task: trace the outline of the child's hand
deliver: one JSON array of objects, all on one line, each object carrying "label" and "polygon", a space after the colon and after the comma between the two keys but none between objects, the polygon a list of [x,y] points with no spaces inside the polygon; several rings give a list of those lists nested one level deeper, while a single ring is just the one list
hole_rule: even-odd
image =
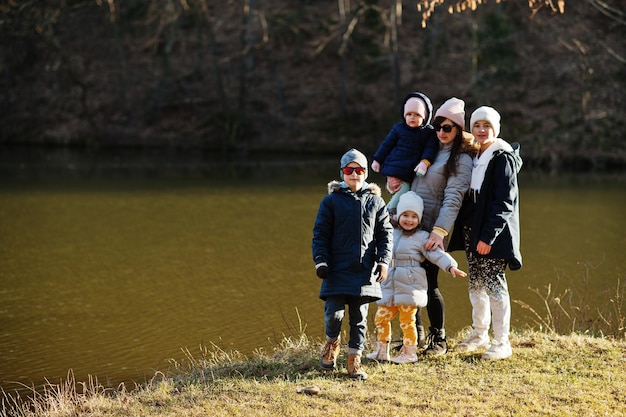
[{"label": "child's hand", "polygon": [[379,162],[374,160],[371,165],[372,170],[375,172],[379,172],[380,168],[380,166]]},{"label": "child's hand", "polygon": [[490,253],[491,249],[491,245],[490,245],[486,243],[481,240],[481,241],[478,242],[477,246],[477,250],[478,254],[482,255],[486,255]]},{"label": "child's hand", "polygon": [[387,277],[388,267],[387,265],[383,264],[378,264],[375,269],[374,274],[375,277],[377,282],[381,283],[385,281]]},{"label": "child's hand", "polygon": [[321,279],[325,279],[328,277],[329,273],[328,266],[324,263],[317,265],[316,268],[316,275]]},{"label": "child's hand", "polygon": [[467,275],[468,274],[463,271],[458,269],[459,268],[454,267],[450,267],[450,272],[453,277],[456,277],[457,275],[462,277],[466,277]]},{"label": "child's hand", "polygon": [[428,167],[428,166],[425,162],[421,162],[415,167],[414,171],[416,172],[417,176],[423,176],[426,174]]}]

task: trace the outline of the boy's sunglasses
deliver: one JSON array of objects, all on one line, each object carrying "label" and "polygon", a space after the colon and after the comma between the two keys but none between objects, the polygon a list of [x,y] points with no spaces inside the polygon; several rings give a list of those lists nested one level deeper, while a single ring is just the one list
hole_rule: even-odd
[{"label": "boy's sunglasses", "polygon": [[350,175],[354,172],[355,172],[359,175],[363,175],[366,171],[366,168],[360,167],[346,167],[342,168],[343,175]]},{"label": "boy's sunglasses", "polygon": [[435,125],[433,126],[436,132],[440,131],[438,130],[442,130],[446,133],[450,133],[452,130],[454,126],[452,125],[447,124],[445,125]]}]

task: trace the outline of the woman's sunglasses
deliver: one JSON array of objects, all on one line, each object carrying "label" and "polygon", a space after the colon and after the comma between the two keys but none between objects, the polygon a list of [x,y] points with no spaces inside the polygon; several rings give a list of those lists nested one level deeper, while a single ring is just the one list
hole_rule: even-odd
[{"label": "woman's sunglasses", "polygon": [[452,125],[447,124],[445,125],[435,125],[433,126],[436,132],[440,131],[438,130],[442,130],[446,133],[450,133],[452,130],[454,126]]},{"label": "woman's sunglasses", "polygon": [[359,175],[363,175],[366,171],[366,168],[360,167],[346,167],[342,168],[343,175],[350,175],[354,172],[355,172]]}]

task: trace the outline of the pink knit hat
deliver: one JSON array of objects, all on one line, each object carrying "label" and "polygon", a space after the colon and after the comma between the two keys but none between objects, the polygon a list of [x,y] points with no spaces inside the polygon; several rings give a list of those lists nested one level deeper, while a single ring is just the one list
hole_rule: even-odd
[{"label": "pink knit hat", "polygon": [[406,102],[404,106],[404,116],[410,112],[414,112],[421,116],[424,120],[426,117],[426,105],[424,101],[419,98],[415,97],[410,97]]},{"label": "pink knit hat", "polygon": [[442,104],[440,108],[435,112],[435,117],[441,116],[446,118],[452,121],[463,129],[465,125],[465,120],[464,101],[455,97],[452,97]]}]

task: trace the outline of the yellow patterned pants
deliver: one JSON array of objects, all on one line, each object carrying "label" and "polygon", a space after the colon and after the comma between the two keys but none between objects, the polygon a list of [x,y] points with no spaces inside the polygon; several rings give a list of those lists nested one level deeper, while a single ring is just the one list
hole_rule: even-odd
[{"label": "yellow patterned pants", "polygon": [[399,315],[400,327],[403,334],[403,344],[412,346],[417,345],[417,333],[415,317],[418,307],[406,305],[395,306],[397,305],[387,306],[379,305],[375,317],[375,324],[377,332],[377,341],[387,343],[391,342],[391,322],[395,317]]}]

